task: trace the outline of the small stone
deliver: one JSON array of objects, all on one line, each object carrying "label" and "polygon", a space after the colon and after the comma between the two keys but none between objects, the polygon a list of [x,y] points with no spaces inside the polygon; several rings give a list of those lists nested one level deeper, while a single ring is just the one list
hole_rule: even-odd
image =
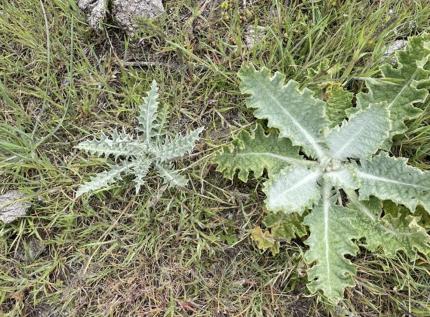
[{"label": "small stone", "polygon": [[407,44],[407,41],[405,40],[397,40],[388,45],[384,53],[385,58],[386,57],[389,57],[393,55],[396,51],[403,49]]},{"label": "small stone", "polygon": [[2,195],[0,195],[0,220],[7,224],[10,223],[19,218],[26,215],[27,211],[31,205],[28,201],[25,201],[26,197],[24,194],[19,191],[15,190],[13,191],[9,191]]},{"label": "small stone", "polygon": [[252,49],[255,45],[257,43],[262,40],[265,34],[265,28],[260,26],[248,25],[245,30],[245,44],[247,48]]},{"label": "small stone", "polygon": [[161,0],[112,0],[112,12],[108,12],[109,8],[108,4],[109,0],[77,0],[78,6],[87,16],[87,20],[92,29],[99,29],[102,23],[106,18],[109,13],[119,26],[129,33],[133,33],[137,26],[136,19],[141,18],[154,18],[156,17],[165,11]]},{"label": "small stone", "polygon": [[99,29],[101,24],[106,17],[108,8],[107,4],[107,0],[78,0],[78,7],[85,12],[87,16],[87,20],[90,26],[94,29]]},{"label": "small stone", "polygon": [[154,18],[163,13],[164,12],[164,8],[161,0],[113,0],[112,5],[112,14],[117,23],[127,32],[132,33],[136,30],[136,20],[139,18]]}]

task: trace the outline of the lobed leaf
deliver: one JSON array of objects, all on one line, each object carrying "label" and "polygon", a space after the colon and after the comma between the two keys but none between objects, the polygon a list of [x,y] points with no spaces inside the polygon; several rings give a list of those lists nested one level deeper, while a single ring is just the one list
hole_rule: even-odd
[{"label": "lobed leaf", "polygon": [[312,293],[321,290],[326,297],[335,304],[343,298],[343,294],[346,287],[354,286],[354,279],[356,272],[356,268],[346,256],[355,256],[359,250],[353,241],[357,238],[357,234],[349,224],[348,213],[347,208],[334,205],[330,196],[330,187],[327,183],[323,183],[323,198],[321,204],[313,209],[305,218],[304,223],[309,226],[310,236],[305,242],[310,248],[305,254],[305,261],[311,266],[308,270],[308,278],[309,282],[307,286]]},{"label": "lobed leaf", "polygon": [[92,177],[90,181],[85,183],[78,188],[76,195],[78,197],[86,193],[91,191],[95,191],[101,189],[118,180],[121,179],[121,174],[128,171],[132,167],[133,163],[125,163],[127,164],[113,166],[110,170],[99,173]]},{"label": "lobed leaf", "polygon": [[264,191],[267,197],[266,204],[268,210],[275,212],[281,211],[287,214],[295,212],[300,214],[307,208],[309,208],[319,201],[320,197],[320,188],[317,181],[322,174],[319,169],[297,166],[299,167],[286,167],[264,184]]},{"label": "lobed leaf", "polygon": [[88,153],[102,157],[114,156],[116,160],[121,156],[126,157],[137,156],[141,154],[145,151],[145,147],[141,144],[133,139],[133,137],[125,133],[114,131],[110,137],[104,134],[99,139],[89,140],[84,141],[75,146],[75,148],[86,151]]},{"label": "lobed leaf", "polygon": [[261,250],[265,251],[270,249],[270,250],[273,256],[279,253],[280,244],[270,232],[266,230],[264,231],[258,226],[255,227],[255,228],[251,230],[251,237],[254,242],[256,242],[258,248]]},{"label": "lobed leaf", "polygon": [[362,202],[356,200],[350,201],[350,207],[356,209],[347,211],[354,214],[348,217],[351,219],[351,225],[356,231],[361,238],[366,238],[364,246],[369,250],[373,252],[382,249],[385,255],[389,257],[394,257],[398,251],[403,251],[409,258],[415,258],[418,251],[424,254],[429,254],[430,246],[430,237],[425,230],[418,222],[419,218],[408,215],[402,215],[400,214],[395,217],[390,214],[386,214],[383,218],[379,218],[382,212],[382,204],[377,198],[373,198],[368,201]]},{"label": "lobed leaf", "polygon": [[152,147],[153,153],[159,161],[167,161],[183,156],[188,153],[192,152],[195,145],[195,142],[199,140],[199,136],[204,129],[201,127],[185,135],[179,135],[171,139],[169,138],[165,139],[163,144],[156,146]]},{"label": "lobed leaf", "polygon": [[151,88],[140,107],[140,112],[138,118],[139,128],[144,134],[145,141],[149,141],[156,133],[156,129],[158,129],[157,121],[158,99],[159,95],[158,94],[158,86],[156,81],[154,80],[151,85]]},{"label": "lobed leaf", "polygon": [[144,179],[153,163],[156,163],[156,168],[165,181],[172,186],[184,186],[187,182],[186,178],[175,171],[166,162],[182,156],[193,149],[194,143],[198,140],[203,128],[197,129],[184,136],[180,135],[171,139],[167,138],[160,142],[162,132],[156,130],[161,129],[162,125],[157,123],[158,95],[158,90],[157,83],[153,81],[151,87],[140,108],[139,120],[139,130],[143,131],[144,137],[144,141],[140,142],[139,138],[135,140],[130,135],[115,131],[110,138],[103,134],[102,139],[82,142],[76,147],[97,155],[114,156],[116,160],[120,157],[126,158],[125,163],[115,166],[109,171],[98,174],[78,189],[77,196],[81,196],[82,194],[102,188],[115,181],[121,178],[121,173],[129,173],[135,175],[134,184],[135,182],[136,193],[144,183]]},{"label": "lobed leaf", "polygon": [[389,113],[386,108],[378,104],[379,105],[370,105],[368,108],[355,113],[339,127],[332,129],[327,136],[327,143],[332,157],[339,160],[345,160],[348,158],[368,158],[377,151],[389,135],[390,127]]},{"label": "lobed leaf", "polygon": [[152,160],[147,157],[139,157],[139,160],[136,160],[132,168],[132,171],[135,176],[134,182],[135,184],[136,193],[138,193],[139,192],[141,187],[145,182],[144,178],[146,177],[152,164]]},{"label": "lobed leaf", "polygon": [[239,73],[241,81],[241,88],[242,92],[251,95],[247,104],[248,107],[253,108],[255,117],[259,119],[267,119],[269,127],[277,128],[280,132],[280,137],[289,138],[294,145],[302,146],[305,153],[311,157],[323,158],[326,156],[322,141],[323,136],[322,131],[329,125],[325,116],[325,103],[318,99],[314,98],[312,90],[307,89],[299,90],[299,83],[291,80],[284,86],[285,76],[278,72],[273,77],[265,67],[258,71],[252,66],[243,66]]},{"label": "lobed leaf", "polygon": [[277,213],[269,212],[263,219],[263,224],[268,228],[269,228],[272,235],[275,239],[280,239],[284,240],[289,241],[296,238],[301,238],[305,236],[308,232],[306,227],[303,223],[303,216],[296,213],[285,214],[283,213]]},{"label": "lobed leaf", "polygon": [[176,186],[179,187],[183,187],[187,185],[188,180],[182,175],[177,171],[175,170],[170,166],[166,164],[156,164],[157,171],[167,184],[172,187]]},{"label": "lobed leaf", "polygon": [[393,123],[390,134],[390,138],[406,131],[405,121],[415,118],[421,114],[422,110],[416,107],[415,104],[424,102],[428,95],[428,90],[430,87],[430,72],[426,65],[429,61],[430,55],[430,34],[417,37],[411,37],[405,50],[396,51],[398,65],[394,66],[390,64],[386,64],[380,67],[382,78],[369,78],[365,79],[367,89],[368,93],[361,93],[357,95],[357,103],[358,107],[365,107],[369,104],[382,103],[386,103],[390,113],[390,117]]},{"label": "lobed leaf", "polygon": [[240,132],[230,145],[224,146],[215,156],[214,161],[217,165],[217,171],[222,172],[226,178],[232,179],[238,170],[238,178],[244,182],[248,181],[249,173],[253,172],[255,178],[260,178],[263,174],[265,169],[269,175],[274,174],[286,166],[292,164],[299,164],[306,161],[302,160],[299,154],[299,148],[292,146],[291,142],[287,139],[278,137],[277,133],[273,132],[265,133],[262,125],[257,125],[255,129],[250,133],[244,130]]},{"label": "lobed leaf", "polygon": [[361,161],[361,165],[358,169],[357,177],[360,179],[361,185],[359,192],[360,200],[366,200],[372,195],[377,197],[382,200],[391,200],[396,203],[404,205],[414,211],[418,205],[423,206],[430,214],[430,173],[422,171],[406,164],[406,159],[390,157],[385,153],[381,153],[373,158],[368,160]]}]

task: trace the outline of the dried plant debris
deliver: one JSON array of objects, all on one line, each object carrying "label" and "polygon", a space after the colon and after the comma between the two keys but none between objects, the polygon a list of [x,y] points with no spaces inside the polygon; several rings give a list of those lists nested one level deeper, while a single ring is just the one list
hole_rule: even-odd
[{"label": "dried plant debris", "polygon": [[14,191],[9,191],[2,195],[0,195],[0,220],[7,224],[12,222],[20,217],[25,216],[31,204],[27,200],[26,195],[16,190],[12,190]]},{"label": "dried plant debris", "polygon": [[[119,26],[129,33],[135,32],[137,19],[142,18],[154,18],[164,12],[164,8],[161,0],[112,0],[111,7],[113,20],[117,22]],[[87,15],[87,19],[90,26],[94,29],[99,29],[101,24],[105,19],[109,10],[109,5],[108,0],[78,0],[78,5]]]}]

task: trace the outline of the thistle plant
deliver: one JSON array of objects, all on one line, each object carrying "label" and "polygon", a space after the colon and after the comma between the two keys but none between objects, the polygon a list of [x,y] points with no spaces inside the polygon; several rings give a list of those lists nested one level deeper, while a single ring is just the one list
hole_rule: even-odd
[{"label": "thistle plant", "polygon": [[138,118],[138,128],[139,134],[136,138],[124,132],[114,131],[110,137],[104,134],[98,139],[89,140],[82,142],[75,147],[98,156],[113,157],[118,163],[112,166],[110,170],[102,172],[96,175],[88,182],[79,187],[77,194],[78,197],[85,193],[95,191],[105,187],[114,182],[121,180],[123,175],[128,174],[134,174],[134,180],[136,192],[139,192],[140,188],[144,183],[144,181],[152,165],[158,174],[163,178],[165,182],[171,186],[185,186],[187,182],[186,178],[173,168],[172,161],[185,155],[193,150],[195,143],[199,138],[200,133],[204,130],[202,127],[192,131],[185,135],[178,135],[174,137],[165,136],[163,132],[163,127],[157,118],[158,102],[158,90],[157,83],[153,81],[150,89],[143,101]]},{"label": "thistle plant", "polygon": [[[427,98],[430,85],[430,73],[428,63],[430,55],[430,36],[411,38],[407,48],[397,54],[398,66],[384,65],[381,69],[382,78],[366,78],[367,92],[358,94],[356,107],[342,107],[345,120],[339,125],[329,120],[326,103],[314,97],[313,92],[306,88],[301,90],[298,83],[292,80],[285,84],[285,76],[278,72],[273,75],[265,68],[257,71],[252,65],[244,66],[239,73],[242,92],[249,95],[247,106],[253,110],[256,118],[266,120],[270,129],[267,134],[260,124],[251,133],[241,132],[233,142],[222,149],[215,158],[219,171],[232,180],[237,171],[239,179],[247,181],[251,171],[257,179],[267,170],[268,179],[264,184],[263,190],[266,196],[265,205],[269,211],[286,219],[302,219],[310,232],[305,243],[309,247],[303,258],[308,266],[308,287],[311,292],[321,291],[331,302],[336,303],[342,299],[345,288],[355,285],[356,268],[350,258],[358,254],[360,245],[372,251],[381,251],[391,258],[400,250],[413,259],[418,252],[429,254],[430,240],[426,231],[419,223],[419,217],[413,214],[417,208],[430,213],[430,174],[407,164],[407,159],[394,157],[386,151],[395,136],[406,131],[405,121],[416,117],[423,111],[415,105]],[[393,215],[384,210],[382,202],[387,200],[406,207],[412,213]],[[260,237],[259,244],[266,248],[270,247],[270,242],[263,232],[257,231],[252,233]],[[273,253],[279,250],[275,247],[271,247]],[[302,237],[304,230],[297,230]]]}]

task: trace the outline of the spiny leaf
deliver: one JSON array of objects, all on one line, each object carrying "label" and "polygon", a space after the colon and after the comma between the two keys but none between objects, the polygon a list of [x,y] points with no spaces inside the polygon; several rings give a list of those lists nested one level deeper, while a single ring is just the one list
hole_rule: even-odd
[{"label": "spiny leaf", "polygon": [[135,176],[134,182],[135,184],[136,192],[137,194],[140,190],[141,186],[145,183],[144,179],[148,173],[150,168],[152,164],[152,160],[146,157],[144,159],[143,157],[137,161],[136,161],[132,168],[132,171]]},{"label": "spiny leaf", "polygon": [[320,289],[328,299],[335,303],[339,302],[343,297],[344,288],[354,286],[354,277],[356,273],[356,267],[344,256],[354,256],[358,252],[358,248],[353,242],[357,237],[356,231],[352,229],[347,218],[347,208],[334,205],[330,196],[330,187],[327,183],[323,183],[323,196],[322,203],[311,211],[304,219],[304,223],[309,226],[310,236],[305,242],[310,248],[305,254],[305,261],[312,266],[308,270],[308,278],[309,282],[307,285],[312,294]]},{"label": "spiny leaf", "polygon": [[382,200],[388,200],[407,206],[410,210],[414,211],[417,205],[422,205],[430,214],[430,173],[422,171],[406,164],[406,159],[390,157],[386,153],[382,153],[369,160],[362,160],[357,174],[362,184],[359,192],[360,200],[366,200],[372,195],[377,197]]},{"label": "spiny leaf", "polygon": [[[243,67],[239,74],[242,81],[242,91],[251,95],[248,106],[254,110],[256,118],[268,120],[268,126],[279,129],[278,142],[283,142],[284,137],[291,139],[292,144],[302,146],[302,151],[312,158],[317,158],[316,162],[297,158],[298,162],[290,160],[286,166],[279,162],[279,156],[260,156],[251,162],[237,159],[237,155],[258,147],[265,151],[269,144],[278,152],[282,151],[276,144],[276,135],[240,135],[231,148],[222,151],[219,167],[228,177],[232,177],[237,169],[242,180],[247,180],[250,170],[260,176],[265,168],[270,169],[275,166],[269,173],[269,179],[264,185],[266,207],[281,223],[281,216],[298,215],[299,220],[305,213],[304,224],[309,226],[310,235],[306,243],[310,248],[305,254],[305,260],[311,267],[308,272],[309,282],[308,286],[312,293],[321,290],[330,302],[337,303],[342,299],[345,288],[354,285],[356,269],[348,258],[356,255],[359,249],[356,243],[362,243],[372,251],[381,248],[390,257],[402,250],[412,258],[417,252],[428,253],[429,238],[418,217],[407,214],[394,216],[387,212],[383,217],[379,208],[373,214],[354,207],[344,208],[346,197],[339,193],[347,193],[349,201],[358,188],[360,199],[365,200],[372,196],[404,205],[413,212],[417,206],[424,208],[430,214],[430,173],[408,166],[405,159],[390,158],[384,151],[374,156],[392,135],[399,132],[404,120],[415,117],[414,103],[424,100],[429,92],[420,89],[430,85],[426,68],[430,69],[427,51],[420,60],[417,56],[419,50],[430,50],[430,37],[424,35],[425,43],[421,40],[413,41],[407,51],[399,54],[400,66],[396,68],[384,67],[382,80],[368,80],[369,94],[361,94],[354,114],[339,127],[330,130],[324,112],[324,103],[315,99],[309,90],[300,91],[296,82],[291,81],[284,85],[284,76],[278,73],[271,77],[267,68],[257,71],[252,67]],[[262,247],[269,248],[275,244],[267,242],[271,238],[277,241],[275,226],[266,226],[270,232],[257,231]],[[338,116],[344,116],[344,112],[349,112],[345,106]],[[390,126],[391,115],[396,122],[394,126]],[[286,236],[294,236],[293,232],[287,232]]]},{"label": "spiny leaf", "polygon": [[354,213],[349,216],[352,226],[360,236],[366,239],[364,246],[371,251],[383,250],[385,255],[389,257],[394,257],[398,251],[403,251],[409,258],[415,258],[416,252],[420,252],[424,254],[429,254],[430,250],[430,237],[424,228],[418,224],[419,218],[410,215],[400,214],[395,217],[390,214],[386,214],[383,218],[379,218],[382,212],[382,203],[377,199],[373,197],[370,201],[361,202],[354,200],[349,205],[356,210],[348,210],[348,212]]},{"label": "spiny leaf", "polygon": [[368,158],[377,151],[389,135],[390,127],[389,113],[387,109],[380,105],[370,105],[369,107],[352,115],[349,120],[344,122],[342,126],[332,129],[327,136],[327,143],[329,147],[331,156],[339,160],[344,160],[348,158]]},{"label": "spiny leaf", "polygon": [[269,181],[265,183],[264,190],[267,197],[266,201],[266,205],[269,210],[274,212],[281,211],[287,214],[294,212],[301,213],[307,208],[309,208],[320,199],[320,189],[317,181],[321,174],[320,170],[300,166],[298,167],[286,167],[273,177]]},{"label": "spiny leaf", "polygon": [[153,147],[153,154],[161,161],[168,161],[185,155],[193,150],[196,141],[199,140],[199,135],[204,129],[201,127],[185,135],[179,135],[171,139],[167,137],[162,144],[158,146]]},{"label": "spiny leaf", "polygon": [[77,198],[85,193],[98,190],[105,187],[114,182],[121,179],[121,173],[125,173],[132,167],[132,163],[126,163],[122,165],[117,165],[113,166],[110,170],[99,173],[92,177],[90,181],[81,185],[77,191],[76,196]]},{"label": "spiny leaf", "polygon": [[145,150],[144,145],[134,140],[133,137],[125,133],[114,131],[110,137],[104,134],[98,139],[84,141],[75,146],[75,148],[86,151],[91,154],[96,155],[101,157],[105,156],[107,157],[111,155],[117,159],[121,156],[127,157],[141,155]]},{"label": "spiny leaf", "polygon": [[262,250],[265,251],[269,249],[271,250],[272,255],[275,255],[279,253],[279,248],[280,246],[279,241],[276,240],[269,231],[264,231],[258,226],[255,227],[255,228],[251,230],[251,239],[257,243],[257,247]]},{"label": "spiny leaf", "polygon": [[299,84],[291,80],[284,86],[285,76],[278,72],[273,77],[265,67],[258,71],[252,66],[243,66],[239,73],[241,81],[241,88],[242,92],[251,95],[247,104],[248,107],[253,108],[255,117],[268,120],[268,126],[279,129],[281,137],[289,138],[293,144],[302,146],[306,154],[312,157],[316,157],[321,158],[325,157],[324,149],[321,144],[322,140],[322,131],[327,127],[328,123],[324,113],[325,109],[325,103],[315,98],[309,89],[299,90]]},{"label": "spiny leaf", "polygon": [[182,176],[171,167],[167,162],[191,152],[203,128],[197,129],[186,135],[161,140],[162,131],[156,131],[157,127],[161,129],[161,125],[156,125],[158,102],[157,104],[158,90],[155,80],[140,110],[139,123],[139,127],[144,133],[143,141],[139,136],[135,139],[124,133],[114,132],[110,138],[104,134],[100,140],[86,141],[79,144],[77,148],[94,153],[98,155],[113,156],[117,159],[122,156],[126,162],[113,167],[110,171],[99,174],[89,182],[80,187],[77,194],[79,196],[87,192],[99,189],[121,178],[121,173],[129,173],[135,175],[136,192],[139,191],[152,164],[155,163],[158,171],[165,180],[171,185],[184,186],[186,183],[186,178]]},{"label": "spiny leaf", "polygon": [[186,185],[188,181],[183,175],[179,174],[179,172],[175,170],[170,166],[166,164],[157,164],[156,167],[160,175],[164,180],[165,182],[171,186],[183,187],[186,186]]},{"label": "spiny leaf", "polygon": [[357,95],[357,103],[359,107],[365,107],[369,104],[380,103],[386,102],[390,113],[390,117],[393,122],[390,137],[400,134],[406,131],[405,121],[419,116],[422,110],[416,107],[415,104],[424,102],[428,95],[428,90],[430,87],[430,71],[424,67],[429,60],[430,56],[430,34],[410,38],[407,46],[405,50],[396,51],[398,65],[394,66],[390,64],[386,64],[380,67],[382,78],[366,78],[367,93],[361,93]]},{"label": "spiny leaf", "polygon": [[248,181],[249,173],[253,172],[255,178],[260,178],[266,169],[269,175],[274,174],[287,165],[297,163],[304,162],[298,153],[299,147],[293,147],[288,139],[278,137],[277,133],[273,132],[265,133],[262,125],[257,125],[255,129],[250,133],[246,130],[242,130],[230,145],[225,146],[215,155],[214,162],[218,165],[216,169],[226,177],[232,180],[237,170],[239,179],[245,182]]},{"label": "spiny leaf", "polygon": [[347,116],[346,110],[352,107],[352,101],[354,94],[344,89],[340,83],[332,82],[327,85],[325,92],[326,98],[326,115],[330,122],[330,126],[334,127],[342,123],[342,122]]},{"label": "spiny leaf", "polygon": [[151,88],[144,100],[140,108],[140,113],[138,119],[139,124],[139,128],[144,134],[145,141],[148,141],[153,136],[155,131],[158,127],[156,122],[157,118],[158,100],[158,86],[155,80],[151,83]]}]

